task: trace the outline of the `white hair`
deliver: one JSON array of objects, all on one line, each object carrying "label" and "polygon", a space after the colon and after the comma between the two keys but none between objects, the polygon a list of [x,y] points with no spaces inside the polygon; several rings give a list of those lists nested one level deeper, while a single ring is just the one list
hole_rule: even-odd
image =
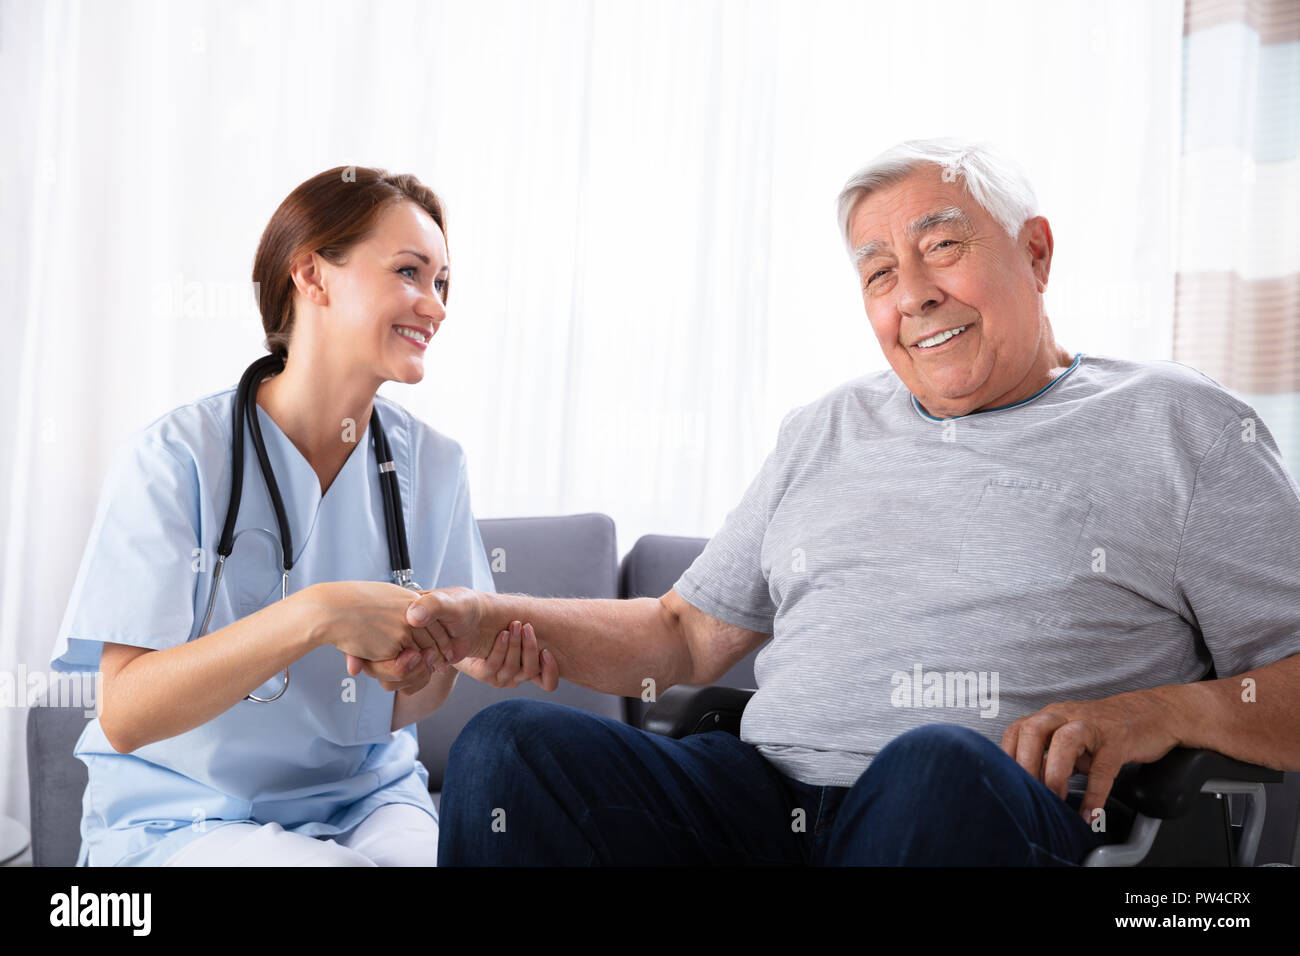
[{"label": "white hair", "polygon": [[903,142],[879,155],[849,178],[839,195],[837,205],[839,228],[851,255],[853,251],[849,228],[850,216],[860,200],[876,189],[896,183],[923,165],[930,164],[941,167],[945,181],[955,181],[959,176],[966,192],[1015,240],[1027,220],[1039,214],[1037,200],[1032,187],[1020,166],[987,143],[973,143],[951,138],[936,138]]}]

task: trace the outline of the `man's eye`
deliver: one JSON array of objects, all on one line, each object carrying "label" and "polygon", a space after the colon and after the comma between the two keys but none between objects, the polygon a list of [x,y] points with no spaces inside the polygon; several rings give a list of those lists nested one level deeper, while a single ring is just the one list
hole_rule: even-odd
[{"label": "man's eye", "polygon": [[871,285],[876,279],[878,277],[887,273],[889,271],[886,269],[882,269],[873,274],[867,281],[867,285]]},{"label": "man's eye", "polygon": [[936,250],[946,245],[955,245],[957,241],[953,240],[945,240],[938,243],[932,248]]}]

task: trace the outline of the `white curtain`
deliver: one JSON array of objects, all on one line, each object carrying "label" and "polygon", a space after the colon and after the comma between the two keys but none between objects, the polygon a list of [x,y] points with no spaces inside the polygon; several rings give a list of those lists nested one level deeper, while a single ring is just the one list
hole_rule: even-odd
[{"label": "white curtain", "polygon": [[1174,359],[1198,368],[1239,394],[1265,420],[1293,474],[1300,481],[1300,231],[1295,220],[1300,210],[1300,4],[1293,0],[1222,3],[1217,0],[1187,0],[1184,19],[1182,150],[1179,231],[1174,324]]},{"label": "white curtain", "polygon": [[[182,403],[234,384],[263,338],[248,286],[255,245],[273,209],[297,183],[334,164],[372,165],[416,174],[446,199],[454,286],[449,320],[428,355],[425,382],[383,390],[467,448],[475,510],[480,517],[603,511],[616,520],[622,553],[643,533],[712,534],[772,446],[781,415],[847,379],[884,366],[835,227],[834,198],[848,174],[903,138],[951,134],[993,141],[1027,167],[1057,240],[1048,310],[1064,348],[1147,359],[1171,357],[1182,0],[1079,2],[607,2],[13,2],[0,3],[2,319],[0,359],[0,668],[45,668],[87,535],[108,458],[129,434]],[[28,819],[22,707],[0,710],[1,813]]]}]

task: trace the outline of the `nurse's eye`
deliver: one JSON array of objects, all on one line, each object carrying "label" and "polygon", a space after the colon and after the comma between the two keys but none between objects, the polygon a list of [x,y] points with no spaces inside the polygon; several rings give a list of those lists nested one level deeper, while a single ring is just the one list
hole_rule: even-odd
[{"label": "nurse's eye", "polygon": [[[412,272],[418,272],[418,267],[412,266],[406,267],[401,267],[394,271],[399,273],[403,273],[408,270]],[[415,278],[413,274],[412,276],[407,277],[413,280]]]},{"label": "nurse's eye", "polygon": [[446,291],[448,286],[448,279],[442,278],[435,281],[435,288],[441,298],[445,298]]}]

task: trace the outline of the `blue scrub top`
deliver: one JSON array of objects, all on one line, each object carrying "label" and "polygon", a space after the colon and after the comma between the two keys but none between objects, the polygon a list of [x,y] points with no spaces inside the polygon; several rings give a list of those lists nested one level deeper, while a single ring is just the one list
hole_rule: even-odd
[{"label": "blue scrub top", "polygon": [[[345,834],[382,804],[416,805],[437,819],[418,751],[415,725],[390,732],[395,696],[365,674],[349,679],[342,651],[324,645],[292,663],[289,689],[274,703],[241,702],[211,721],[180,735],[119,755],[108,742],[97,718],[89,722],[74,751],[90,772],[83,803],[79,865],[157,865],[213,827],[235,822],[278,823],[286,830],[323,838]],[[52,656],[55,671],[98,670],[103,641],[164,650],[196,638],[205,613],[231,486],[231,433],[234,387],[179,407],[137,432],[113,458]],[[267,453],[287,511],[294,549],[290,594],[318,582],[345,580],[392,581],[382,498],[369,423],[357,423],[354,450],[322,498],[317,473],[266,412],[256,405]],[[465,456],[459,444],[433,430],[391,400],[375,398],[396,466],[415,579],[423,588],[460,586],[495,590],[470,503]],[[262,534],[240,536],[223,572],[208,634],[280,598],[280,546]],[[236,528],[279,529],[246,422],[242,502]],[[265,698],[280,690],[282,673],[254,692]]]}]

